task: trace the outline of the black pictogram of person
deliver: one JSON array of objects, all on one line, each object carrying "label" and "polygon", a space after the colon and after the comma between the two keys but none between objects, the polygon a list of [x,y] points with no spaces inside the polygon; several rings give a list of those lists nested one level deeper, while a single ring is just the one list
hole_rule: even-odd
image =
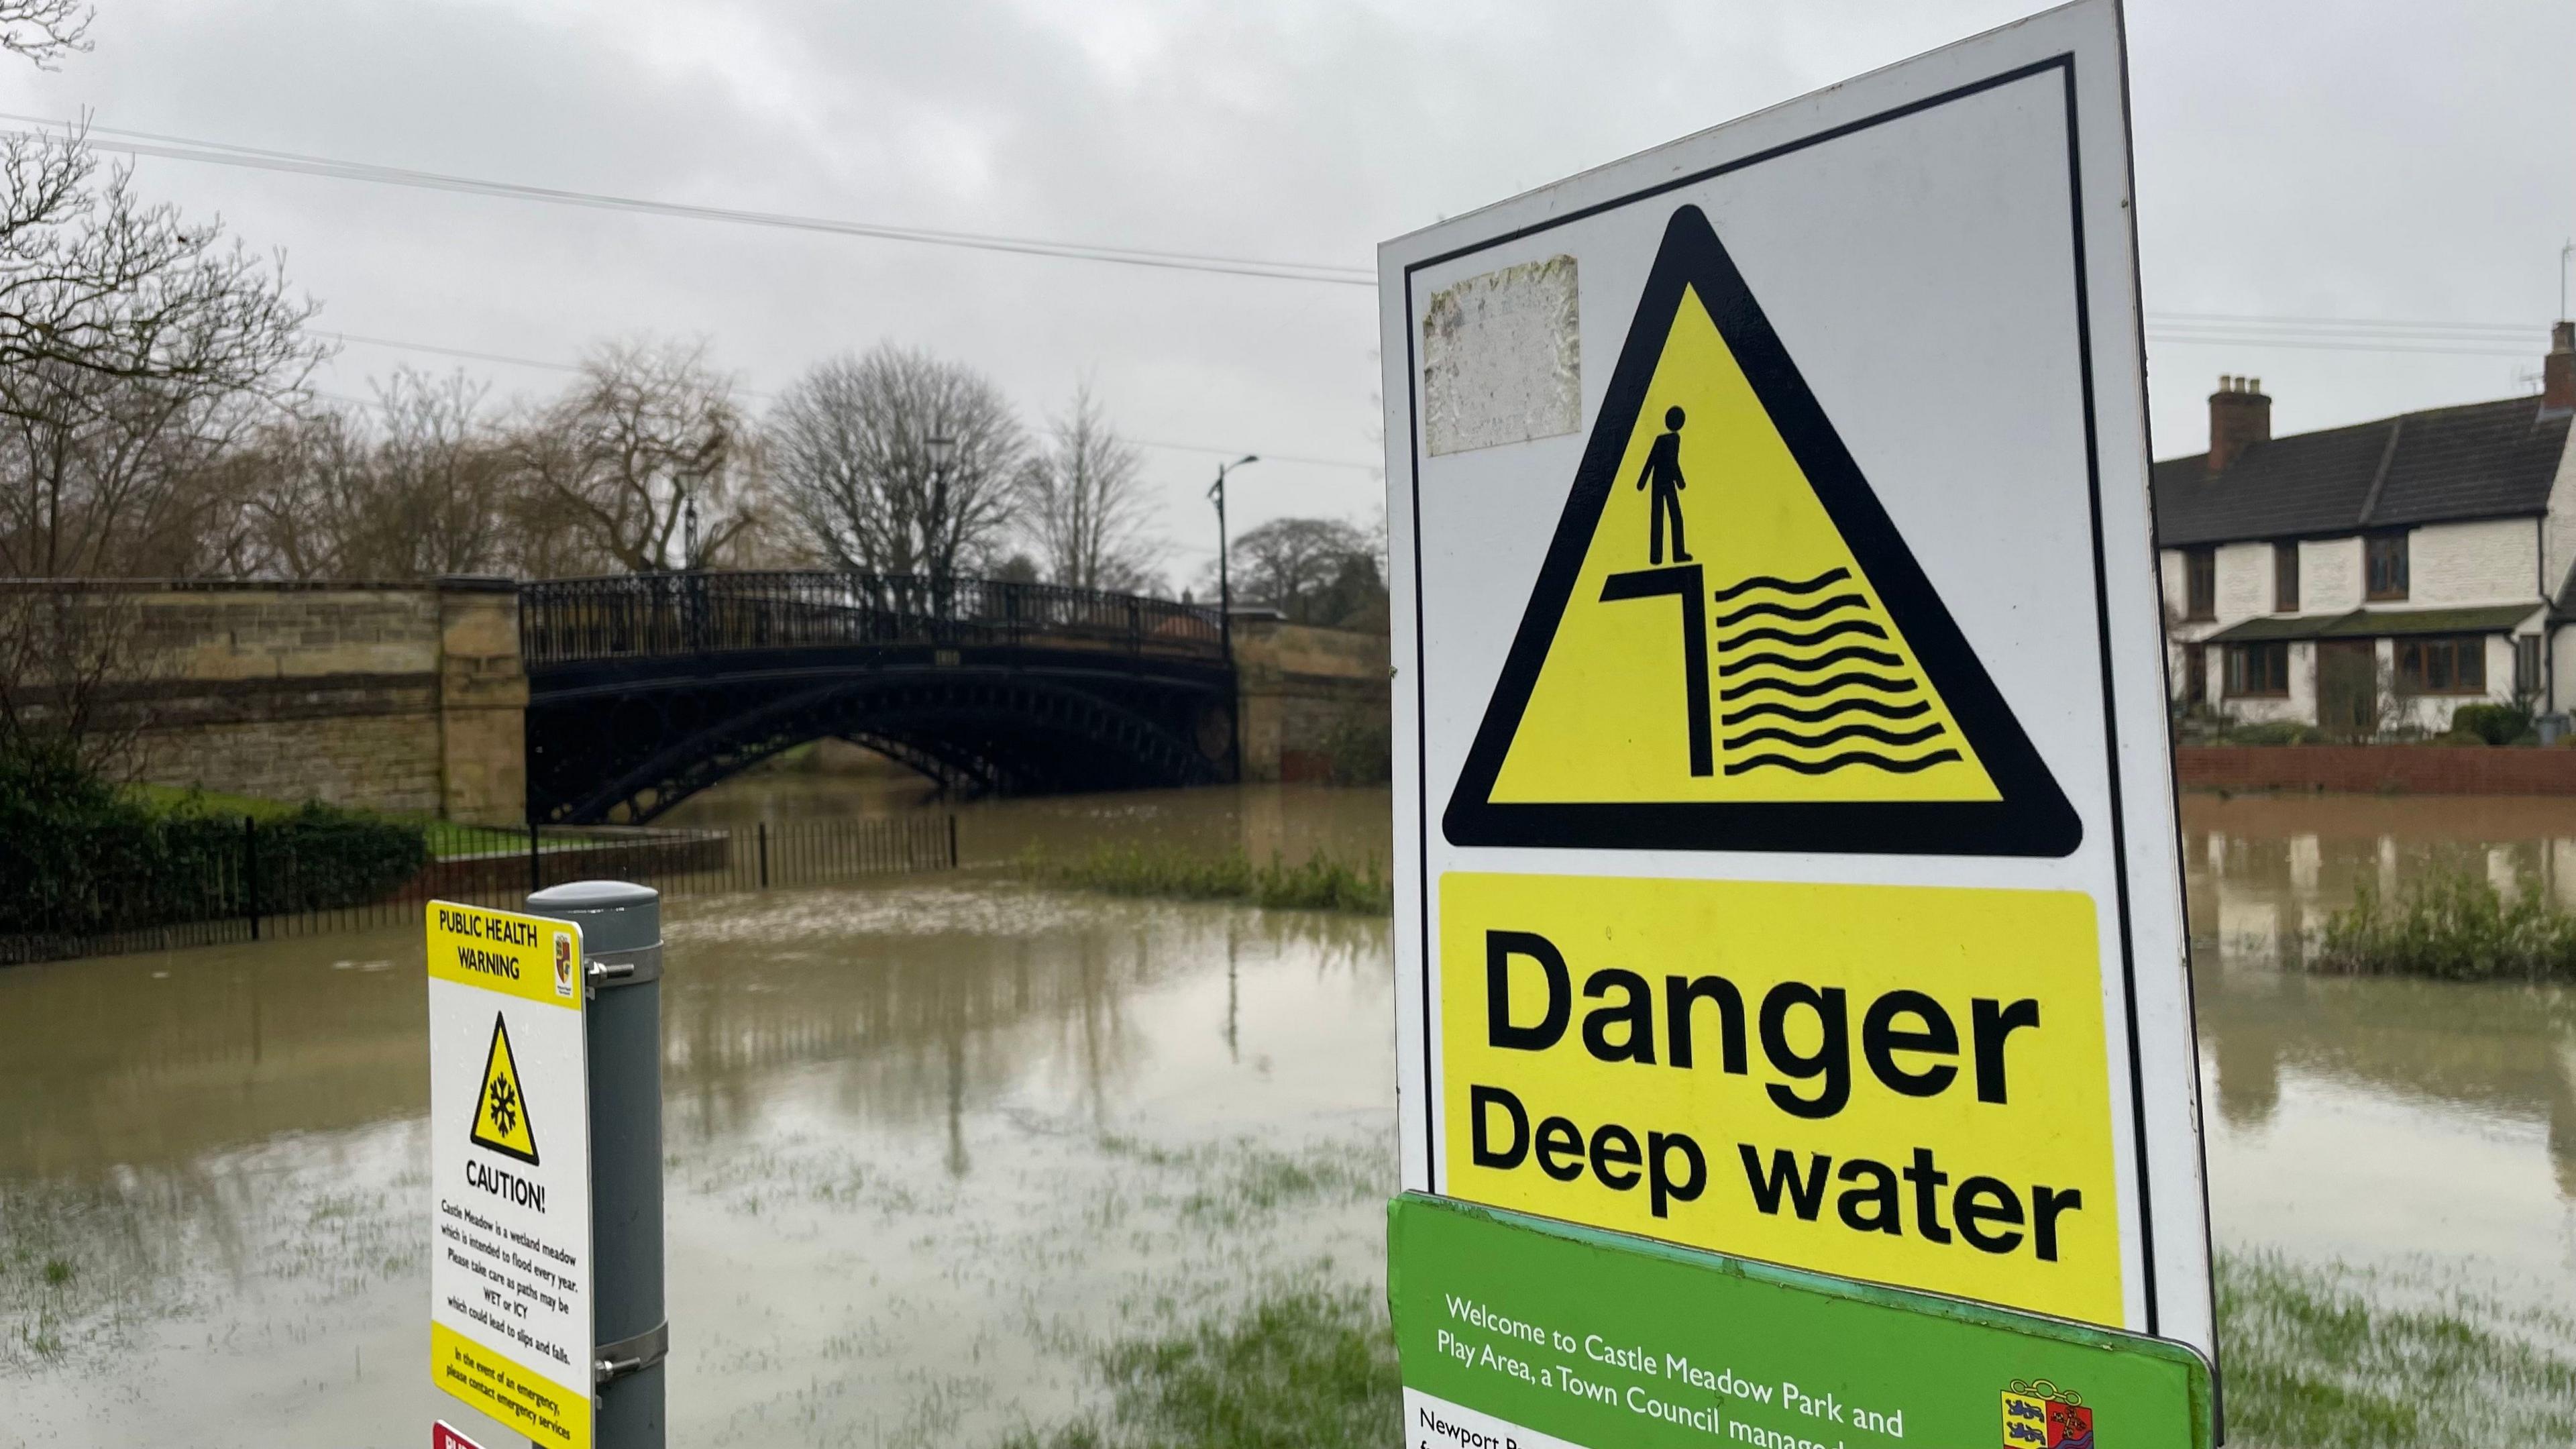
[{"label": "black pictogram of person", "polygon": [[1684,409],[1674,405],[1665,412],[1666,431],[1656,438],[1635,484],[1640,490],[1652,487],[1650,502],[1650,564],[1662,565],[1666,515],[1670,517],[1674,564],[1690,563],[1693,557],[1685,549],[1683,515],[1678,493],[1686,486],[1679,459],[1680,431],[1685,421]]}]

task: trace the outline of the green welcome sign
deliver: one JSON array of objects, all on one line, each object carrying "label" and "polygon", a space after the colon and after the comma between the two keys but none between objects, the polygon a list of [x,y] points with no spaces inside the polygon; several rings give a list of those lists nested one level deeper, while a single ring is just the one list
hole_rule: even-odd
[{"label": "green welcome sign", "polygon": [[2193,1349],[2180,1344],[1773,1266],[1409,1193],[1390,1204],[1390,1296],[1405,1389],[1405,1445],[1419,1449],[1642,1449],[1739,1445],[1782,1449],[2209,1449],[2214,1435],[2211,1369]]}]

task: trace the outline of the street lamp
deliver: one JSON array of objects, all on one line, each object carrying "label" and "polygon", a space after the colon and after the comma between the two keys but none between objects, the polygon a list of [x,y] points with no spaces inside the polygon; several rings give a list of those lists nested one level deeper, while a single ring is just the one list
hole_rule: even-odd
[{"label": "street lamp", "polygon": [[[956,440],[953,436],[937,435],[925,439],[925,449],[930,469],[931,503],[923,521],[934,529],[943,528],[947,520],[948,509],[947,488],[950,465],[956,451]],[[924,560],[935,577],[947,578],[953,560],[935,558]],[[926,545],[932,541],[926,537],[923,541]]]},{"label": "street lamp", "polygon": [[[1219,525],[1220,617],[1221,648],[1230,676],[1235,666],[1231,645],[1230,547],[1227,532],[1226,507],[1226,479],[1229,472],[1260,461],[1257,455],[1246,455],[1231,463],[1221,464],[1208,496],[1213,500]],[[1240,783],[1241,773],[1239,714],[1241,693],[1237,689],[1236,697],[1228,702],[1230,752],[1231,766],[1236,783]]]}]

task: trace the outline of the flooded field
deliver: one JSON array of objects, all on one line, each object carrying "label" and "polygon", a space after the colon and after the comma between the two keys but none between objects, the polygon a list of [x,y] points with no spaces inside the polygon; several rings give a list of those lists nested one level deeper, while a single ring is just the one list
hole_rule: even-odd
[{"label": "flooded field", "polygon": [[[1374,1285],[1393,1156],[1388,928],[1368,918],[1117,900],[1036,890],[987,868],[924,884],[682,901],[670,921],[666,1064],[674,1444],[979,1445],[1060,1423],[1099,1401],[1092,1356],[1105,1341],[1192,1324],[1286,1285]],[[416,930],[13,969],[0,982],[0,1445],[412,1445],[425,1427],[424,1008]],[[2192,799],[2186,809],[2216,1232],[2224,1248],[2345,1276],[2389,1301],[2487,1302],[2546,1315],[2576,1302],[2576,1000],[2532,990],[2307,977],[2278,969],[2284,946],[2356,887],[2442,866],[2525,875],[2576,892],[2576,806],[2532,801]],[[960,840],[969,865],[1109,841],[1359,856],[1387,851],[1382,791],[1257,790],[1024,802],[965,811]],[[904,786],[772,774],[691,802],[692,824],[896,805]]]}]

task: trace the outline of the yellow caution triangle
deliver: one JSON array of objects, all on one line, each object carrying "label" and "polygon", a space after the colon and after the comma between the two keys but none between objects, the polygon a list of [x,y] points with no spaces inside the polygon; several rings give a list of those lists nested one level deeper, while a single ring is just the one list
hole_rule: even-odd
[{"label": "yellow caution triangle", "polygon": [[473,1143],[533,1165],[539,1165],[538,1151],[525,1098],[503,1015],[496,1014],[494,1031],[480,1085],[471,1135]]},{"label": "yellow caution triangle", "polygon": [[1529,604],[1442,824],[1459,845],[2064,855],[2081,839],[2080,822],[1884,511],[1699,209],[1682,206],[1670,221]]}]

